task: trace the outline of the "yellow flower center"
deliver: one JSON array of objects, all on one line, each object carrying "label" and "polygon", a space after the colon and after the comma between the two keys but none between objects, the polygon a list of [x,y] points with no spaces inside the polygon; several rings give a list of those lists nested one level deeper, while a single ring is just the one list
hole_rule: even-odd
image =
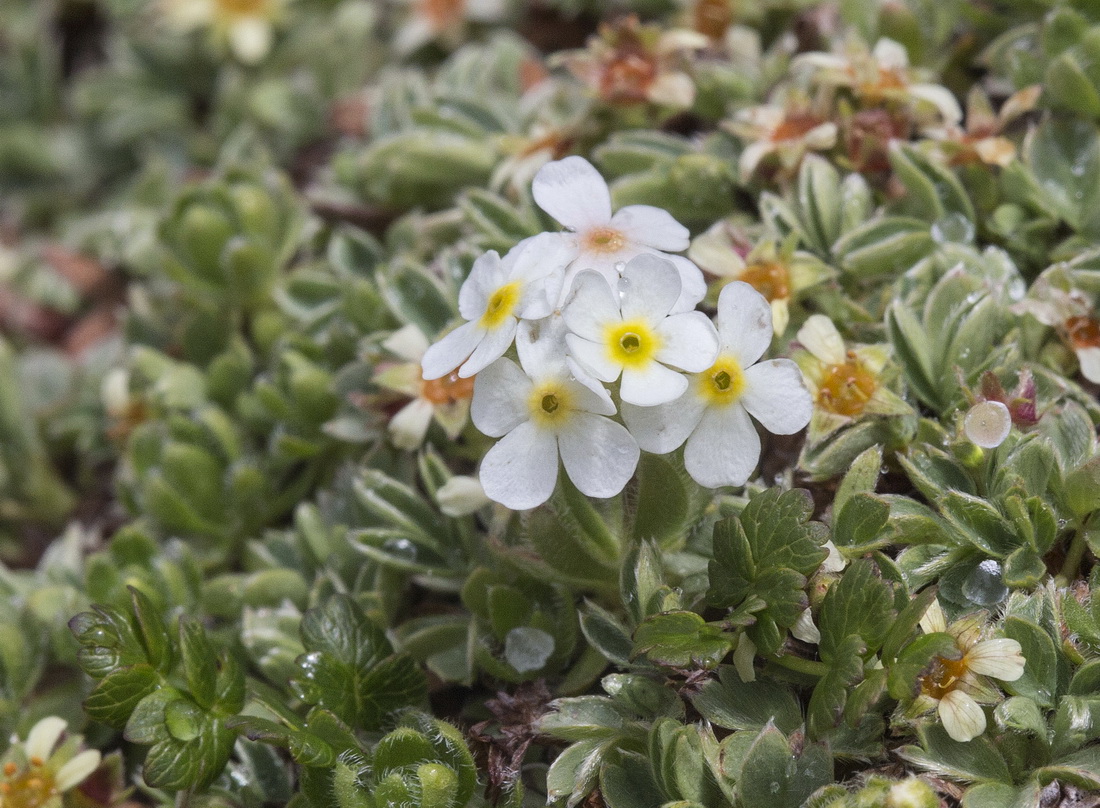
[{"label": "yellow flower center", "polygon": [[586,251],[604,254],[612,254],[621,250],[626,245],[626,239],[620,232],[610,228],[601,228],[590,229],[585,235],[583,240]]},{"label": "yellow flower center", "polygon": [[457,375],[457,370],[441,378],[421,381],[420,396],[435,405],[453,404],[458,401],[472,398],[475,377],[462,378]]},{"label": "yellow flower center", "polygon": [[270,0],[215,0],[215,4],[218,10],[226,15],[235,16],[252,16],[264,14],[268,9]]},{"label": "yellow flower center", "polygon": [[605,341],[611,358],[615,363],[627,367],[641,367],[652,361],[661,344],[660,338],[643,320],[632,320],[608,326],[605,331]]},{"label": "yellow flower center", "polygon": [[533,389],[528,398],[528,408],[532,421],[543,427],[548,427],[559,425],[567,418],[574,407],[574,397],[571,391],[564,387],[559,380],[551,380],[538,385]]},{"label": "yellow flower center", "polygon": [[516,281],[500,287],[490,297],[485,310],[480,320],[480,324],[485,327],[491,329],[497,328],[511,316],[519,300],[520,294],[520,283]]},{"label": "yellow flower center", "polygon": [[720,355],[711,368],[698,376],[699,393],[711,405],[726,405],[734,403],[742,396],[745,388],[745,380],[742,368],[736,359],[727,354]]},{"label": "yellow flower center", "polygon": [[840,415],[852,417],[861,414],[877,388],[878,382],[875,374],[864,366],[854,354],[850,353],[843,363],[827,366],[817,394],[818,405],[824,409]]},{"label": "yellow flower center", "polygon": [[13,761],[5,764],[0,782],[0,805],[4,808],[39,808],[46,805],[49,800],[59,795],[52,774],[45,770],[43,761],[36,758],[30,762],[29,767],[21,772]]},{"label": "yellow flower center", "polygon": [[939,700],[958,687],[962,679],[968,671],[968,667],[965,655],[958,659],[950,659],[942,657],[935,657],[927,670],[918,679],[922,693],[932,698]]},{"label": "yellow flower center", "polygon": [[788,270],[784,265],[778,262],[750,264],[740,275],[739,280],[749,284],[770,302],[777,300],[787,300],[790,296],[790,282]]}]

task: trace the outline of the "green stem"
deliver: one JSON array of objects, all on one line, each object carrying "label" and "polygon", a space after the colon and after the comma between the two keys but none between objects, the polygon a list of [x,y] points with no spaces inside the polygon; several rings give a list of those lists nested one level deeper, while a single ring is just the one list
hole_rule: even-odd
[{"label": "green stem", "polygon": [[1076,579],[1086,548],[1086,529],[1084,523],[1078,523],[1077,528],[1071,540],[1063,566],[1059,574],[1056,578],[1056,583],[1060,586],[1067,585]]},{"label": "green stem", "polygon": [[829,666],[822,662],[799,657],[794,655],[787,654],[785,655],[766,655],[765,659],[789,670],[819,678],[824,676],[829,671]]},{"label": "green stem", "polygon": [[575,523],[582,534],[581,540],[585,542],[596,557],[602,557],[612,562],[617,563],[621,555],[620,543],[588,498],[578,490],[564,474],[559,477],[559,486],[552,503],[556,500],[558,504]]}]

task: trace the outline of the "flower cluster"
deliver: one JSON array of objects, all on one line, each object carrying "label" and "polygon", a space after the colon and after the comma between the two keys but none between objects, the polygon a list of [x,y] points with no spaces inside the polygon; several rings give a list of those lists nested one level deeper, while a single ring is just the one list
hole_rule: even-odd
[{"label": "flower cluster", "polygon": [[[556,487],[559,457],[572,483],[588,496],[609,497],[620,492],[633,475],[642,450],[666,454],[686,444],[684,460],[688,473],[703,486],[744,485],[760,458],[760,441],[750,415],[772,433],[793,434],[808,424],[813,405],[797,365],[785,358],[760,362],[773,337],[772,310],[768,300],[743,281],[722,288],[715,322],[695,309],[707,290],[701,271],[689,259],[673,254],[688,248],[688,231],[664,210],[638,204],[612,212],[609,188],[592,165],[578,156],[547,164],[533,180],[535,202],[570,231],[541,234],[521,242],[503,257],[492,251],[477,260],[459,294],[459,311],[466,321],[429,348],[421,360],[424,380],[475,377],[471,420],[486,435],[502,439],[486,454],[480,472],[486,496],[516,510],[545,503]],[[518,363],[505,355],[514,347]]]}]

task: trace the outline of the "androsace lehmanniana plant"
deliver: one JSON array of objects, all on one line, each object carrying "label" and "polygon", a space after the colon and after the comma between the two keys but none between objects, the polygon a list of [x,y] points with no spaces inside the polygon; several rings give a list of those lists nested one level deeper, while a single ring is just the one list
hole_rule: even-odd
[{"label": "androsace lehmanniana plant", "polygon": [[0,808],[167,808],[286,805],[302,808],[656,808],[1080,808],[1100,792],[1100,19],[1096,2],[620,0],[7,0],[0,12]]}]

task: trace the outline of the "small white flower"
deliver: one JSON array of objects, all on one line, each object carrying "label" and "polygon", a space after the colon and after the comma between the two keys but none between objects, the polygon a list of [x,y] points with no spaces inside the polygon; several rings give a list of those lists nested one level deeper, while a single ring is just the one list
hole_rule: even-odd
[{"label": "small white flower", "polygon": [[774,434],[793,434],[808,424],[814,407],[798,367],[791,360],[779,359],[756,363],[770,344],[772,333],[772,311],[766,299],[744,282],[733,282],[724,287],[718,299],[717,328],[720,341],[719,353],[705,371],[690,377],[684,397],[658,407],[623,406],[623,418],[643,449],[660,454],[671,452],[686,441],[685,464],[688,473],[702,486],[744,485],[759,461],[760,441],[749,415]]},{"label": "small white flower", "polygon": [[986,719],[978,700],[991,701],[996,697],[980,677],[991,677],[1005,681],[1015,681],[1023,675],[1026,662],[1019,642],[1008,638],[980,639],[983,629],[980,619],[971,615],[949,625],[938,601],[934,601],[919,622],[925,633],[944,632],[954,637],[957,651],[954,657],[935,657],[919,680],[920,694],[916,703],[917,709],[931,709],[934,705],[945,730],[953,740],[967,742],[986,731]]},{"label": "small white flower", "polygon": [[234,55],[243,63],[254,64],[262,60],[270,50],[274,39],[274,24],[282,14],[286,0],[160,0],[160,6],[167,21],[181,32],[208,26],[216,36],[227,40]]},{"label": "small white flower", "polygon": [[548,316],[552,311],[547,290],[548,284],[556,289],[556,273],[565,267],[565,247],[551,234],[543,234],[519,243],[503,259],[493,250],[478,258],[459,293],[459,312],[468,322],[456,328],[430,347],[422,358],[423,377],[428,380],[439,378],[458,368],[458,377],[466,378],[475,374],[503,355],[513,342],[519,319],[536,319]]},{"label": "small white flower", "polygon": [[545,502],[553,492],[557,480],[559,455],[570,479],[584,495],[605,498],[619,494],[634,473],[640,455],[637,444],[624,427],[608,418],[616,409],[605,389],[595,384],[591,388],[572,375],[562,359],[548,360],[538,341],[524,341],[519,344],[523,370],[508,358],[499,359],[476,376],[471,414],[474,423],[485,435],[502,438],[485,456],[480,469],[480,481],[488,498],[516,511],[532,508]]},{"label": "small white flower", "polygon": [[38,805],[48,807],[61,805],[64,793],[76,787],[98,768],[103,758],[98,750],[79,750],[83,740],[78,736],[71,736],[63,743],[59,743],[68,723],[58,716],[49,716],[37,722],[21,745],[13,738],[13,745],[4,756],[7,760],[0,771],[0,806]]},{"label": "small white flower", "polygon": [[639,254],[655,254],[672,262],[680,276],[681,288],[672,311],[677,312],[691,311],[705,295],[706,285],[700,270],[688,258],[668,254],[684,251],[689,245],[689,231],[663,209],[645,205],[629,205],[612,214],[610,190],[599,173],[584,157],[572,156],[543,166],[533,180],[532,193],[537,205],[570,230],[572,234],[553,234],[569,247],[571,259],[562,290],[562,297],[568,295],[574,276],[584,269],[596,270],[614,287],[623,265]]},{"label": "small white flower", "polygon": [[416,450],[423,443],[433,417],[451,440],[457,438],[467,421],[474,380],[460,378],[453,372],[437,379],[423,380],[421,362],[429,346],[428,340],[417,326],[410,324],[396,331],[381,344],[406,362],[381,366],[373,381],[380,386],[411,397],[411,401],[393,415],[387,427],[394,445],[403,450]]},{"label": "small white flower", "polygon": [[985,401],[974,405],[965,415],[963,423],[964,432],[968,440],[980,447],[988,449],[995,448],[1005,441],[1011,430],[1012,424],[1011,413],[1006,405],[998,401]]},{"label": "small white flower", "polygon": [[718,338],[713,325],[703,313],[694,311],[670,314],[680,292],[680,281],[674,267],[662,258],[644,254],[630,260],[617,284],[617,294],[599,273],[586,270],[577,276],[572,294],[562,314],[569,332],[566,337],[570,355],[580,367],[601,381],[611,382],[622,376],[620,394],[623,401],[646,407],[665,403],[681,396],[688,385],[687,378],[672,368],[688,371],[702,371],[713,362],[718,350]]}]

